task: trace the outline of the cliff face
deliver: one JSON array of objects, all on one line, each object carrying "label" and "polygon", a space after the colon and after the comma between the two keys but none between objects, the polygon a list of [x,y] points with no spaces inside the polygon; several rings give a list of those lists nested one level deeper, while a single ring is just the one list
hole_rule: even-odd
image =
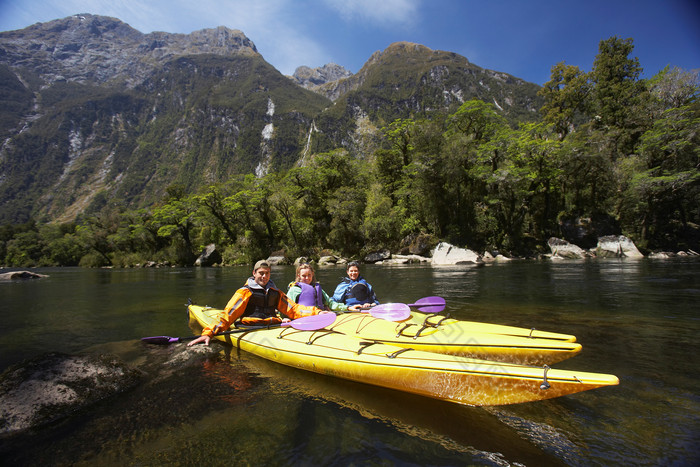
[{"label": "cliff face", "polygon": [[285,77],[264,60],[254,45],[242,32],[221,27],[184,34],[157,33],[143,34],[117,19],[91,15],[77,15],[0,34],[0,180],[0,223],[23,222],[29,219],[67,221],[86,213],[94,213],[111,204],[126,208],[147,207],[161,200],[168,187],[176,184],[189,191],[242,174],[262,175],[301,164],[312,154],[345,147],[353,157],[365,157],[375,151],[381,127],[397,118],[421,118],[435,112],[452,112],[470,98],[492,103],[512,122],[535,118],[538,106],[537,87],[504,73],[485,70],[454,53],[432,50],[417,44],[397,43],[373,55],[355,75],[335,63],[314,69],[300,66],[292,77]]},{"label": "cliff face", "polygon": [[23,69],[39,77],[44,85],[62,81],[101,83],[116,82],[132,87],[138,85],[152,73],[155,68],[177,56],[188,55],[213,54],[225,56],[244,55],[259,55],[255,46],[242,32],[222,27],[194,32],[188,35],[159,32],[144,34],[117,19],[107,17],[84,14],[44,23],[39,23],[22,30],[0,33],[0,62],[16,69]]}]

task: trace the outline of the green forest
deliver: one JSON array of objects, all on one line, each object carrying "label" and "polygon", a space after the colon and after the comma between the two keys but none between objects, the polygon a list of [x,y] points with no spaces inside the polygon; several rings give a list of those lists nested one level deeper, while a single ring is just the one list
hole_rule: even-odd
[{"label": "green forest", "polygon": [[614,37],[601,42],[590,73],[562,62],[552,67],[551,78],[539,91],[545,102],[536,122],[509,125],[492,104],[475,100],[467,101],[452,113],[437,113],[421,118],[395,120],[384,126],[373,154],[353,155],[342,149],[314,155],[306,165],[256,178],[253,174],[233,177],[225,183],[203,187],[193,194],[180,185],[169,186],[164,200],[148,209],[126,210],[115,200],[104,199],[100,211],[85,213],[70,224],[39,224],[35,222],[0,227],[0,264],[13,267],[49,266],[124,267],[151,261],[190,266],[205,245],[214,243],[222,253],[224,264],[244,264],[280,251],[291,259],[298,256],[317,257],[325,250],[353,258],[384,247],[396,252],[418,235],[480,251],[496,250],[514,255],[544,253],[549,237],[562,237],[561,223],[578,217],[608,219],[643,251],[697,248],[700,243],[700,113],[698,72],[668,67],[648,79],[641,79],[643,68],[633,54],[633,40]]}]

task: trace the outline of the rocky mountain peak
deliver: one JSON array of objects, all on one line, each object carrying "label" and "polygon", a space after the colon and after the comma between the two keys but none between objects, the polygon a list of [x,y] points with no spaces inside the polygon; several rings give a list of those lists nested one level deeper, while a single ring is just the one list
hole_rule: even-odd
[{"label": "rocky mountain peak", "polygon": [[152,71],[154,67],[176,56],[204,54],[231,55],[258,55],[256,47],[241,31],[220,27],[196,31],[186,35],[157,32],[144,34],[115,18],[86,14],[81,14],[45,23],[38,23],[25,29],[0,33],[0,62],[9,66],[31,70],[41,77],[45,85],[60,81],[93,82],[102,83],[114,81],[123,82],[130,87],[140,84]]},{"label": "rocky mountain peak", "polygon": [[307,89],[314,90],[327,83],[350,77],[352,73],[342,66],[333,63],[329,63],[321,67],[315,68],[311,68],[307,66],[302,66],[298,67],[290,78],[301,86]]}]

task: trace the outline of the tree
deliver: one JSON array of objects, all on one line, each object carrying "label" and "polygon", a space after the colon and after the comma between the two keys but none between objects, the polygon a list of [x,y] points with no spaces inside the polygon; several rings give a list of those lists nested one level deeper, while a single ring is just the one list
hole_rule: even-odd
[{"label": "tree", "polygon": [[647,96],[645,84],[637,79],[643,71],[638,59],[629,57],[634,47],[632,38],[624,39],[614,37],[600,42],[599,51],[590,74],[590,79],[593,84],[592,97],[592,109],[596,126],[608,132],[611,145],[608,149],[613,160],[621,155],[631,154],[636,142],[648,123],[643,105]]},{"label": "tree", "polygon": [[176,188],[169,191],[170,197],[166,203],[154,209],[153,214],[153,223],[158,226],[158,236],[173,239],[177,236],[183,243],[183,248],[178,248],[177,253],[177,261],[183,264],[190,265],[194,262],[196,248],[192,240],[192,232],[195,225],[195,217],[199,208],[195,195],[185,196]]},{"label": "tree", "polygon": [[563,140],[569,132],[573,131],[575,121],[582,118],[586,111],[586,105],[591,89],[587,75],[577,67],[560,63],[551,68],[551,79],[543,87],[538,94],[544,97],[545,103],[540,110],[544,121],[553,125],[560,136]]}]

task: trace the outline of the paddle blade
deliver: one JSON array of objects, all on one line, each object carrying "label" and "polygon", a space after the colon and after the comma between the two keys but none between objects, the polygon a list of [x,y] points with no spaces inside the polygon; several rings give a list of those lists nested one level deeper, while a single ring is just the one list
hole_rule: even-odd
[{"label": "paddle blade", "polygon": [[370,315],[376,318],[384,319],[390,321],[402,321],[410,317],[410,309],[408,305],[401,303],[390,303],[388,304],[383,304],[372,307],[369,311]]},{"label": "paddle blade", "polygon": [[436,306],[426,306],[418,307],[418,311],[425,313],[438,313],[442,312],[445,308],[445,305],[438,305]]},{"label": "paddle blade", "polygon": [[[429,297],[425,297],[418,300],[414,303],[408,304],[409,307],[429,307],[436,306],[434,307],[442,306],[444,310],[446,303],[444,298],[436,296]],[[426,311],[425,309],[420,311]]]},{"label": "paddle blade", "polygon": [[181,339],[177,337],[161,336],[154,336],[152,337],[145,337],[141,339],[144,343],[159,345],[168,345],[168,344],[180,342]]},{"label": "paddle blade", "polygon": [[322,329],[333,324],[336,319],[335,313],[324,313],[322,314],[313,315],[296,319],[287,323],[282,323],[282,326],[290,326],[297,330],[310,331]]}]

